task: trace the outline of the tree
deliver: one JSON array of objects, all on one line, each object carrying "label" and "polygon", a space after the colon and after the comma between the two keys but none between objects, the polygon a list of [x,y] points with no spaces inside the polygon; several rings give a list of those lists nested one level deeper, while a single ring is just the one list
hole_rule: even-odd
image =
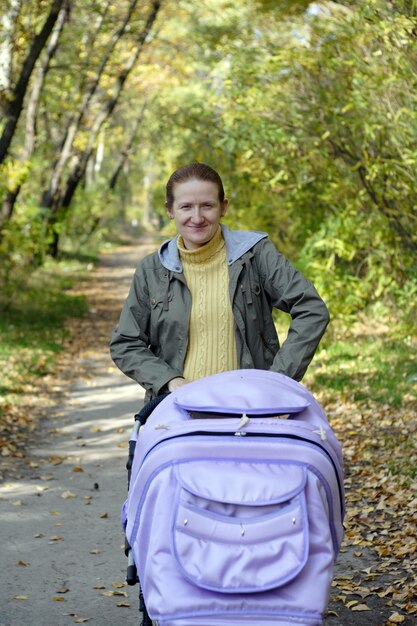
[{"label": "tree", "polygon": [[64,1],[65,0],[53,0],[51,7],[41,30],[34,38],[24,62],[18,79],[8,96],[8,100],[4,106],[5,116],[5,122],[2,134],[0,138],[0,165],[6,157],[16,129],[23,107],[24,100],[30,79],[37,60],[42,51],[57,20]]},{"label": "tree", "polygon": [[[28,99],[26,115],[25,134],[24,144],[20,160],[22,163],[22,168],[29,168],[29,163],[35,149],[37,132],[36,129],[38,116],[39,102],[44,82],[49,66],[57,48],[60,35],[70,11],[70,4],[69,0],[64,0],[49,41],[47,45],[42,59],[36,70],[35,75]],[[15,204],[24,180],[18,180],[8,189],[7,189],[3,198],[0,214],[0,227],[11,218]]]}]

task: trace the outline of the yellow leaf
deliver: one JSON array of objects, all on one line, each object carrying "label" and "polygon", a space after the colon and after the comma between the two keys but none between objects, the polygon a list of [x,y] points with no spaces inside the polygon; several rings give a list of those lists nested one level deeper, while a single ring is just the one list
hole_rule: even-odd
[{"label": "yellow leaf", "polygon": [[127,592],[114,590],[111,590],[109,591],[104,592],[101,594],[107,597],[120,596],[126,597],[128,596]]},{"label": "yellow leaf", "polygon": [[28,596],[20,595],[16,595],[18,596],[14,596],[13,599],[20,600],[28,600]]},{"label": "yellow leaf", "polygon": [[29,563],[27,563],[21,560],[20,559],[17,563],[17,565],[21,566],[25,566],[25,567],[31,564]]},{"label": "yellow leaf", "polygon": [[352,606],[352,611],[367,611],[372,610],[365,604],[359,604],[353,607]]},{"label": "yellow leaf", "polygon": [[105,519],[107,519],[109,516],[107,512],[102,514],[101,513],[100,518]]},{"label": "yellow leaf", "polygon": [[400,614],[396,612],[397,613],[393,613],[389,618],[389,622],[393,623],[394,624],[400,624],[404,622],[405,620],[405,616]]},{"label": "yellow leaf", "polygon": [[117,607],[125,607],[129,608],[130,607],[130,603],[128,602],[119,602],[118,604],[117,602]]},{"label": "yellow leaf", "polygon": [[112,586],[114,586],[116,588],[123,588],[125,585],[125,583],[119,582],[112,582]]},{"label": "yellow leaf", "polygon": [[54,595],[53,600],[58,602],[61,601],[65,601],[65,598],[62,596],[55,596]]},{"label": "yellow leaf", "polygon": [[83,467],[79,466],[74,466],[72,471],[77,472],[84,472],[84,471]]}]

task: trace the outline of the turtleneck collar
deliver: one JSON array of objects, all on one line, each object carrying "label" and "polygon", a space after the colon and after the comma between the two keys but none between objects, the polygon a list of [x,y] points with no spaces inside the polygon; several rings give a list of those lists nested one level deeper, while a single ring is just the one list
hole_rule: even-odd
[{"label": "turtleneck collar", "polygon": [[225,246],[225,242],[223,238],[221,228],[219,227],[212,239],[202,246],[194,250],[190,250],[185,248],[183,240],[181,236],[178,237],[177,244],[180,256],[183,261],[189,263],[194,263],[196,264],[205,263],[218,254]]}]

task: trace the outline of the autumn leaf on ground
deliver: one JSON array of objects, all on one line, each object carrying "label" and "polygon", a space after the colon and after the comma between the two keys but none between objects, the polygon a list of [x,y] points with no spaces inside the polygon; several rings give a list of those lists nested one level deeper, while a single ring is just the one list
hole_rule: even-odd
[{"label": "autumn leaf on ground", "polygon": [[21,560],[20,559],[17,563],[17,565],[21,566],[25,566],[26,567],[32,565],[29,563],[27,563]]},{"label": "autumn leaf on ground", "polygon": [[128,596],[127,592],[114,590],[111,590],[109,591],[104,592],[101,594],[107,597],[120,596],[128,597],[126,596]]},{"label": "autumn leaf on ground", "polygon": [[58,602],[59,601],[65,601],[65,598],[62,596],[55,596],[54,595],[53,600]]},{"label": "autumn leaf on ground", "polygon": [[357,604],[357,605],[352,607],[351,610],[354,611],[367,611],[372,610],[365,604]]},{"label": "autumn leaf on ground", "polygon": [[391,624],[400,624],[404,622],[405,620],[405,616],[400,614],[396,612],[397,613],[393,613],[389,618],[388,623]]},{"label": "autumn leaf on ground", "polygon": [[125,607],[130,608],[130,606],[131,606],[129,602],[119,602],[118,604],[117,602],[117,607]]},{"label": "autumn leaf on ground", "polygon": [[19,600],[28,600],[28,596],[21,595],[17,595],[12,597],[14,598],[12,599]]},{"label": "autumn leaf on ground", "polygon": [[75,498],[78,496],[72,492],[68,490],[68,491],[63,492],[61,495],[61,497],[65,499]]}]

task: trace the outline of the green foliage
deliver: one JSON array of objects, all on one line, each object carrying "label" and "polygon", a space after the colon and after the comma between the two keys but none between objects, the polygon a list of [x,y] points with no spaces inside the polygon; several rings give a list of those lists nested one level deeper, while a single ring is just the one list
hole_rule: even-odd
[{"label": "green foliage", "polygon": [[329,340],[325,340],[322,347],[317,354],[309,371],[306,382],[316,392],[338,394],[345,401],[357,402],[363,406],[369,401],[400,408],[412,404],[416,397],[417,371],[411,337],[387,339],[391,329],[389,319],[384,324],[371,317],[363,317],[362,322],[356,325],[354,333],[344,335],[337,333]]},{"label": "green foliage", "polygon": [[[177,136],[175,125],[180,126],[182,143],[176,150],[177,162],[199,158],[217,166],[224,175],[232,208],[226,221],[237,226],[267,230],[276,243],[317,284],[335,316],[354,321],[358,311],[383,298],[392,303],[399,293],[408,293],[404,314],[410,318],[416,302],[410,278],[417,249],[416,206],[417,115],[416,96],[412,85],[417,54],[414,22],[408,9],[396,2],[396,14],[388,4],[377,1],[346,6],[333,3],[314,4],[306,11],[282,12],[265,3],[261,12],[252,3],[240,2],[238,31],[233,10],[229,5],[219,27],[219,15],[192,13],[193,37],[188,50],[187,81],[162,93],[161,106],[165,108],[164,135]],[[204,59],[200,63],[193,43],[206,43]],[[215,38],[206,37],[208,32],[217,33]],[[195,82],[189,82],[194,67]]]},{"label": "green foliage", "polygon": [[87,309],[85,297],[69,293],[75,279],[85,271],[85,264],[76,261],[59,264],[50,263],[33,274],[25,282],[16,284],[13,297],[1,311],[0,320],[0,366],[2,373],[2,380],[0,388],[0,401],[5,402],[13,402],[15,397],[19,398],[20,393],[24,393],[24,386],[34,377],[44,376],[53,371],[57,356],[64,348],[64,341],[68,335],[65,322],[71,318],[84,316]]},{"label": "green foliage", "polygon": [[[121,223],[137,217],[146,228],[159,228],[165,225],[164,184],[173,169],[190,160],[206,161],[222,173],[231,207],[226,220],[232,227],[265,230],[284,253],[312,279],[330,306],[332,316],[351,323],[360,311],[382,300],[391,311],[398,310],[406,328],[411,324],[416,306],[415,282],[417,179],[417,101],[415,82],[417,52],[415,4],[407,1],[325,2],[250,0],[164,3],[158,25],[125,88],[125,95],[94,141],[86,175],[69,207],[58,209],[51,220],[50,209],[40,209],[42,192],[48,187],[54,162],[60,157],[66,130],[71,126],[128,9],[129,2],[108,3],[92,0],[73,7],[42,89],[38,114],[36,150],[29,160],[22,157],[25,135],[24,123],[19,124],[10,157],[1,171],[0,192],[23,184],[18,203],[0,241],[3,291],[13,297],[13,281],[24,280],[30,268],[44,261],[55,232],[68,250],[84,249],[91,242],[97,245]],[[133,49],[150,3],[139,3],[128,28],[111,53],[91,102],[84,112],[61,176],[63,182],[72,166],[92,140],[92,129],[113,91],[116,79]],[[31,26],[42,23],[49,3],[27,2],[16,20],[13,62],[19,68],[32,37]],[[129,147],[115,190],[109,193],[108,184],[146,99],[147,106],[134,143]]]}]

